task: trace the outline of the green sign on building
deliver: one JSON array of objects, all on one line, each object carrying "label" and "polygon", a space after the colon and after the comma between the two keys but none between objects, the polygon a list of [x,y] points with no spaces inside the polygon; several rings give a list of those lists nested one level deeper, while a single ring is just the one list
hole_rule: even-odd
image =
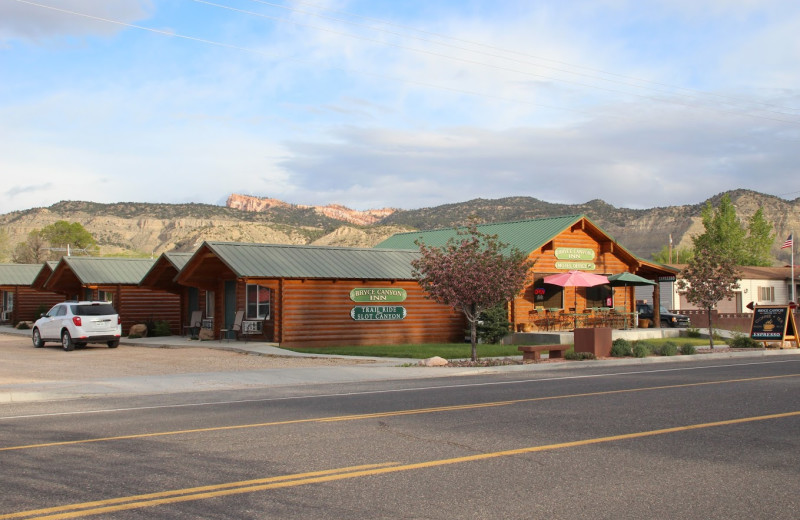
[{"label": "green sign on building", "polygon": [[560,260],[583,261],[590,261],[595,259],[595,253],[593,249],[587,248],[574,248],[560,247],[555,249],[555,257]]},{"label": "green sign on building", "polygon": [[355,302],[401,302],[406,300],[407,294],[405,289],[401,288],[368,288],[355,288],[350,291],[350,299]]},{"label": "green sign on building", "polygon": [[401,320],[405,318],[407,313],[405,307],[401,306],[356,306],[351,309],[351,316],[354,321],[390,321]]},{"label": "green sign on building", "polygon": [[561,270],[596,270],[596,265],[592,262],[582,261],[578,262],[574,261],[555,261],[555,268]]}]

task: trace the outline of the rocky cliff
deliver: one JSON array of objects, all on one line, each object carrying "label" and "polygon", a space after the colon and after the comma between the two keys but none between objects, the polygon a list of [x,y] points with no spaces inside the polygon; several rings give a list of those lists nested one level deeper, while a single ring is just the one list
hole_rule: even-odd
[{"label": "rocky cliff", "polygon": [[285,202],[275,199],[236,194],[232,194],[227,198],[226,207],[253,212],[266,212],[276,208],[285,208],[294,207],[304,209],[311,209],[320,215],[333,219],[361,226],[368,226],[373,225],[395,212],[396,210],[388,208],[361,211],[351,209],[341,205],[333,204],[322,206],[291,205]]}]

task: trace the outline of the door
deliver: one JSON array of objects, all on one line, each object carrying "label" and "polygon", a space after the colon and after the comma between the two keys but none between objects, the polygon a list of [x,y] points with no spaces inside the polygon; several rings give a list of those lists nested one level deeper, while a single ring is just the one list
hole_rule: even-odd
[{"label": "door", "polygon": [[236,281],[224,281],[224,300],[223,304],[224,310],[224,326],[220,328],[231,329],[235,320],[236,308]]}]

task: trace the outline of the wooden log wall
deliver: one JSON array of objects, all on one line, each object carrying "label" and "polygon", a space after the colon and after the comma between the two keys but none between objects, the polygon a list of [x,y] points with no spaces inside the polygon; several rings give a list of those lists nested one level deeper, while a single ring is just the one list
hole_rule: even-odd
[{"label": "wooden log wall", "polygon": [[171,333],[177,335],[181,334],[181,304],[179,295],[163,291],[146,289],[137,286],[121,285],[114,286],[100,286],[97,290],[110,292],[114,294],[113,303],[121,319],[123,336],[127,336],[132,325],[146,322],[150,320],[157,321],[165,321],[169,323]]},{"label": "wooden log wall", "polygon": [[27,286],[15,286],[3,289],[14,293],[14,305],[11,322],[14,325],[21,321],[34,321],[40,317],[40,313],[48,311],[51,307],[60,302],[66,301],[63,294],[46,291],[39,291]]},{"label": "wooden log wall", "polygon": [[[463,342],[466,325],[462,314],[425,298],[422,288],[414,281],[402,281],[393,283],[389,281],[331,280],[284,280],[281,284],[280,306],[282,310],[278,313],[281,321],[275,325],[280,332],[280,345],[292,347],[319,347],[341,345],[364,345],[451,342]],[[405,319],[393,321],[356,321],[351,318],[350,312],[354,306],[378,304],[352,302],[350,298],[350,290],[362,287],[388,287],[406,289],[407,299],[403,302],[382,304],[388,306],[403,306],[407,312]]]},{"label": "wooden log wall", "polygon": [[[531,280],[567,271],[563,269],[556,269],[555,264],[558,260],[555,256],[555,248],[574,248],[591,249],[596,253],[593,261],[596,267],[595,271],[586,271],[596,274],[607,275],[630,271],[630,267],[614,253],[613,242],[593,237],[578,225],[562,233],[539,250],[532,253],[529,258],[535,260]],[[529,288],[514,300],[511,313],[512,323],[516,331],[516,325],[530,322],[529,314],[535,307],[533,288]],[[576,287],[565,287],[564,292],[564,307],[572,307],[576,294]],[[616,286],[613,290],[614,306],[623,306],[625,299],[625,288]],[[577,299],[577,306],[578,312],[586,307],[585,293],[583,288],[578,288]],[[632,312],[633,304],[632,291],[628,291],[627,306],[628,312]]]}]

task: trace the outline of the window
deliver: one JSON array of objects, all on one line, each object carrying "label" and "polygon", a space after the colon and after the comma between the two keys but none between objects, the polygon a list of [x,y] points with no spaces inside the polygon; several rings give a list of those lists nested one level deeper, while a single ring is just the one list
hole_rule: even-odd
[{"label": "window", "polygon": [[113,292],[109,291],[98,290],[98,300],[101,301],[105,301],[111,303],[113,303]]},{"label": "window", "polygon": [[9,291],[2,291],[2,309],[5,311],[13,311],[13,299],[14,293]]},{"label": "window", "polygon": [[213,318],[215,309],[215,291],[206,291],[205,296],[205,318]]},{"label": "window", "polygon": [[759,301],[775,301],[775,287],[759,287]]},{"label": "window", "polygon": [[542,277],[535,280],[533,287],[534,295],[534,304],[536,307],[549,308],[563,308],[563,288],[558,286],[544,283]]},{"label": "window", "polygon": [[271,301],[270,288],[254,284],[248,284],[246,288],[246,318],[264,320],[270,319],[270,313],[271,309],[270,305]]},{"label": "window", "polygon": [[606,284],[592,287],[586,287],[586,307],[608,307],[612,297],[612,290],[610,285],[604,285]]}]

